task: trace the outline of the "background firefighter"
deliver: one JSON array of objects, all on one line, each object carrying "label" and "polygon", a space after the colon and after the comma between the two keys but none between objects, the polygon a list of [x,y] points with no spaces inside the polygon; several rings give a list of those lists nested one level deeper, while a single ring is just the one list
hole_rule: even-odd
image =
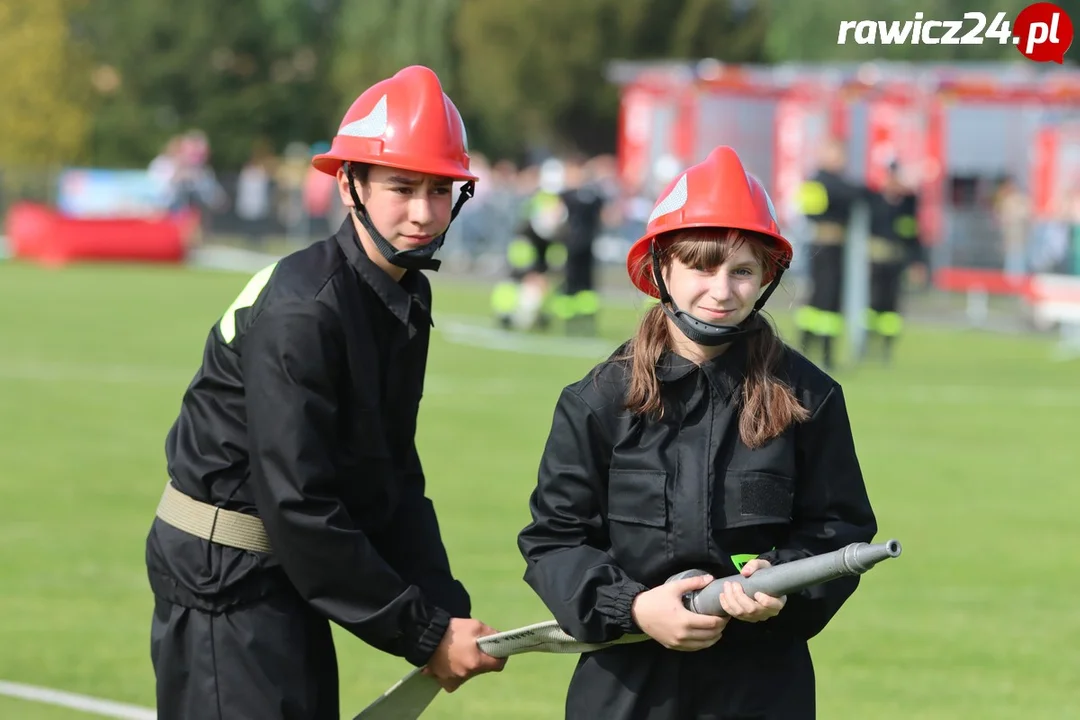
[{"label": "background firefighter", "polygon": [[800,342],[801,350],[809,356],[815,356],[820,346],[822,366],[828,369],[834,367],[834,343],[843,332],[844,322],[841,305],[843,291],[844,247],[853,204],[862,191],[845,178],[846,154],[840,140],[830,139],[823,145],[818,171],[800,187],[799,202],[803,215],[811,222],[812,232],[807,250],[810,264],[811,294],[806,304],[797,310],[794,322],[801,333]]},{"label": "background firefighter", "polygon": [[582,158],[573,155],[566,163],[566,186],[559,196],[566,209],[566,225],[564,236],[566,255],[564,282],[557,297],[553,299],[553,307],[556,315],[565,322],[567,335],[593,335],[596,331],[596,323],[601,304],[596,285],[596,265],[594,245],[601,228],[606,199],[602,188],[588,173]]},{"label": "background firefighter", "polygon": [[918,202],[916,194],[903,182],[899,165],[893,161],[889,166],[885,181],[880,191],[871,194],[870,207],[871,214],[869,247],[870,269],[870,295],[866,321],[868,334],[864,352],[867,356],[876,355],[886,362],[891,362],[895,343],[903,329],[901,300],[904,289],[905,273],[910,267],[923,268],[923,253],[918,234]]},{"label": "background firefighter", "polygon": [[494,286],[491,296],[491,308],[498,322],[505,329],[531,330],[548,328],[552,313],[550,272],[562,268],[565,263],[566,250],[562,242],[566,230],[567,210],[560,195],[565,186],[563,162],[551,157],[540,165],[538,188],[524,201],[516,233],[507,245],[506,256],[509,277]]}]

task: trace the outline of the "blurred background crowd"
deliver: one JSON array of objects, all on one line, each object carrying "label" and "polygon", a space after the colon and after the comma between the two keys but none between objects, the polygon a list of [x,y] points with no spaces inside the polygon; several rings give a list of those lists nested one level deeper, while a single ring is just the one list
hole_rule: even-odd
[{"label": "blurred background crowd", "polygon": [[[0,205],[10,255],[38,253],[56,262],[72,254],[26,238],[63,235],[42,209],[56,210],[65,221],[174,217],[183,249],[219,244],[279,255],[332,232],[345,217],[331,180],[310,169],[309,158],[327,147],[343,111],[363,88],[411,63],[435,68],[465,117],[474,168],[482,178],[443,250],[448,270],[492,279],[492,312],[507,327],[541,325],[595,310],[607,267],[618,267],[664,185],[718,144],[733,145],[770,190],[784,228],[804,250],[820,247],[820,219],[806,202],[825,147],[836,146],[841,179],[872,194],[892,190],[910,197],[902,288],[964,293],[968,321],[984,322],[994,299],[1033,307],[1044,294],[1032,277],[1080,277],[1080,74],[1071,63],[1036,63],[1022,57],[1005,28],[1018,9],[1004,0],[988,1],[979,12],[1000,31],[979,45],[835,44],[842,20],[910,21],[912,5],[893,0],[868,8],[853,0],[814,4],[790,0],[524,0],[513,4],[492,0],[239,0],[224,7],[212,0],[195,0],[181,10],[160,0],[42,0],[33,4],[0,0],[0,58],[10,78],[0,85],[0,104],[22,111],[0,117]],[[959,0],[927,0],[918,6],[925,18],[963,18],[971,8]],[[797,252],[791,280],[801,282],[800,298],[812,294],[812,253]],[[1080,17],[1080,1],[1066,0],[1060,7]]]}]

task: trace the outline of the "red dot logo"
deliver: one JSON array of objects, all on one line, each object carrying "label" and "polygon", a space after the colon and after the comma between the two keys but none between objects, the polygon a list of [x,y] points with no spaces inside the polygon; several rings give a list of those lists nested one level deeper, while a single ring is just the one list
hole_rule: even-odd
[{"label": "red dot logo", "polygon": [[1037,62],[1047,62],[1052,61],[1062,65],[1064,56],[1070,47],[1073,39],[1073,26],[1068,14],[1055,4],[1048,2],[1038,2],[1026,7],[1017,15],[1013,29],[1013,42],[1024,57]]}]

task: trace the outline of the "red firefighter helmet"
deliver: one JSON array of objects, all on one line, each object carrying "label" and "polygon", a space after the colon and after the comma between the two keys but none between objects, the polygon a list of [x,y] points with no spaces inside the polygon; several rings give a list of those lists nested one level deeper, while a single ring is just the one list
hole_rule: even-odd
[{"label": "red firefighter helmet", "polygon": [[746,171],[738,155],[731,147],[721,146],[713,150],[704,161],[690,167],[671,182],[661,195],[649,219],[645,234],[632,245],[627,258],[627,268],[633,283],[640,291],[659,298],[650,263],[642,264],[643,259],[650,254],[652,241],[662,234],[690,228],[734,228],[774,239],[781,255],[781,265],[786,269],[793,255],[792,245],[781,233],[772,201],[760,181]]},{"label": "red firefighter helmet", "polygon": [[344,162],[374,164],[467,181],[479,179],[470,172],[466,131],[459,111],[443,90],[437,75],[427,67],[417,65],[404,68],[390,78],[377,83],[361,94],[346,112],[329,151],[312,158],[313,168],[334,176]]}]

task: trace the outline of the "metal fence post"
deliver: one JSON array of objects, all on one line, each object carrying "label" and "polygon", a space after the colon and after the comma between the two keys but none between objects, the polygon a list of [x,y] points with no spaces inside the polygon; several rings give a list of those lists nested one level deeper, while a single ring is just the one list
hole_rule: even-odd
[{"label": "metal fence post", "polygon": [[870,221],[869,204],[865,199],[860,199],[853,204],[844,251],[843,289],[842,304],[850,362],[855,363],[862,358],[866,341],[866,317],[869,304],[870,278],[868,250]]}]

